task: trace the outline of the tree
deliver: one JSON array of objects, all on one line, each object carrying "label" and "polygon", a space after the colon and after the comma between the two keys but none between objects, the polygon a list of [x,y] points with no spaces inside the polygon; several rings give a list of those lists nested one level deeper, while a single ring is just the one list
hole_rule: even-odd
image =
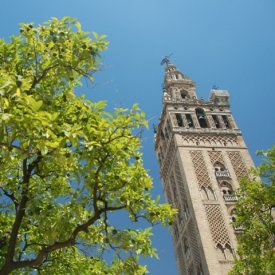
[{"label": "tree", "polygon": [[36,28],[33,24],[22,24],[19,35],[11,38],[10,43],[0,40],[0,120],[0,267],[0,274],[28,274],[32,272],[42,274],[140,274],[146,273],[146,267],[139,264],[139,256],[156,256],[155,250],[150,244],[151,228],[138,229],[130,224],[128,229],[116,222],[120,212],[134,223],[143,218],[152,224],[160,222],[165,225],[171,222],[175,211],[167,204],[159,204],[158,200],[152,199],[150,193],[152,182],[143,166],[140,140],[137,134],[139,129],[146,124],[144,113],[135,104],[131,110],[119,108],[112,115],[104,110],[105,102],[94,102],[75,95],[74,90],[81,82],[82,76],[92,80],[93,74],[98,69],[100,52],[106,49],[107,43],[104,37],[94,33],[94,40],[90,39],[88,34],[82,31],[80,25],[76,20],[66,17],[61,20],[55,18]]},{"label": "tree", "polygon": [[238,257],[236,260],[231,274],[252,274],[259,275],[274,274],[275,266],[275,259],[274,255],[275,251],[275,144],[271,149],[266,152],[260,151],[259,154],[264,157],[264,162],[259,166],[257,170],[252,171],[250,178],[246,178],[241,181],[240,187],[237,193],[239,199],[236,205],[235,213],[236,217],[235,226],[243,229],[242,233],[238,235]]}]

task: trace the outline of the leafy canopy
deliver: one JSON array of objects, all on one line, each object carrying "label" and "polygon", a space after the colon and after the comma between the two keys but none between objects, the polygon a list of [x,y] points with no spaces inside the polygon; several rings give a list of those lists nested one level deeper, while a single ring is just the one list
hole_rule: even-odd
[{"label": "leafy canopy", "polygon": [[243,233],[238,235],[238,259],[235,260],[235,264],[231,273],[232,274],[263,275],[274,274],[275,266],[275,258],[274,254],[275,250],[275,145],[271,149],[266,152],[261,151],[258,153],[264,157],[264,162],[252,173],[251,178],[243,179],[237,194],[238,194],[239,199],[236,206],[236,219],[235,226],[243,228]]},{"label": "leafy canopy", "polygon": [[134,222],[144,219],[153,224],[160,222],[165,225],[171,221],[175,212],[168,204],[159,204],[157,200],[152,199],[149,192],[152,187],[152,182],[143,166],[140,139],[134,134],[147,123],[143,112],[135,105],[130,109],[116,109],[113,114],[106,112],[104,102],[94,102],[75,95],[74,90],[81,82],[82,76],[93,80],[93,73],[98,69],[100,52],[106,49],[107,43],[104,38],[94,33],[94,40],[90,39],[89,35],[81,30],[81,26],[76,20],[66,17],[61,20],[55,18],[36,28],[33,24],[22,24],[19,36],[11,37],[11,42],[0,41],[0,210],[0,274],[29,274],[34,271],[44,274],[144,274],[147,267],[139,265],[139,256],[157,256],[150,242],[151,227],[143,229],[125,228],[124,224],[118,225],[116,212],[121,212]]}]

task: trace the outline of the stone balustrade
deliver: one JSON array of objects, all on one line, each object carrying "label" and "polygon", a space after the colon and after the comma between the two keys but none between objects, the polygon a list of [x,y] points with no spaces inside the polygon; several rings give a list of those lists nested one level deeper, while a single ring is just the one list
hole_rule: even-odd
[{"label": "stone balustrade", "polygon": [[234,194],[224,194],[223,197],[226,203],[227,202],[236,202],[237,200],[237,196]]},{"label": "stone balustrade", "polygon": [[224,170],[222,171],[215,171],[215,174],[217,178],[231,178],[230,174],[228,170]]}]

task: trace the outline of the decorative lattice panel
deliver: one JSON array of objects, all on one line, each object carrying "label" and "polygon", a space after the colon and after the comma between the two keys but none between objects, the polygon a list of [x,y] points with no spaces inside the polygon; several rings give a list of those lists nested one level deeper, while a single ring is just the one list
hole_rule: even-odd
[{"label": "decorative lattice panel", "polygon": [[193,265],[189,266],[187,275],[188,274],[189,275],[195,275],[194,270],[194,268]]},{"label": "decorative lattice panel", "polygon": [[175,146],[174,141],[171,141],[168,149],[166,153],[166,157],[165,158],[164,163],[161,169],[161,175],[163,179],[165,179],[169,170],[170,165],[172,164],[172,160],[175,152],[176,150]]},{"label": "decorative lattice panel", "polygon": [[248,177],[248,173],[246,167],[244,163],[241,155],[239,151],[229,151],[231,152],[227,152],[231,162],[234,169],[234,171],[239,181],[240,181],[240,179],[244,177]]},{"label": "decorative lattice panel", "polygon": [[221,210],[220,205],[205,205],[205,208],[207,216],[208,221],[212,235],[214,241],[216,245],[220,244],[224,247],[227,244],[231,245],[230,244],[230,239],[228,234],[223,216]]},{"label": "decorative lattice panel", "polygon": [[166,185],[165,191],[166,195],[166,196],[168,203],[172,204],[173,202],[172,196],[170,188],[171,188],[170,185]]},{"label": "decorative lattice panel", "polygon": [[179,197],[178,190],[177,192],[175,180],[174,177],[174,176],[175,175],[171,174],[170,179],[170,184],[173,195],[174,201],[173,203],[174,207],[179,208],[180,208]]},{"label": "decorative lattice panel", "polygon": [[185,143],[189,145],[213,145],[232,146],[236,146],[239,144],[236,136],[230,135],[223,136],[209,135],[185,135],[181,137]]},{"label": "decorative lattice panel", "polygon": [[209,156],[212,164],[214,165],[216,162],[220,162],[221,164],[225,165],[224,160],[222,154],[222,152],[220,151],[208,151]]},{"label": "decorative lattice panel", "polygon": [[184,184],[181,172],[178,161],[176,158],[174,162],[175,171],[175,175],[178,188],[180,195],[181,200],[182,202],[186,202],[187,204],[186,199],[186,195],[184,187]]},{"label": "decorative lattice panel", "polygon": [[211,182],[209,176],[205,162],[201,151],[190,151],[191,156],[194,168],[198,183],[200,187],[207,187],[211,186]]},{"label": "decorative lattice panel", "polygon": [[181,244],[179,244],[176,250],[177,257],[177,261],[179,270],[179,274],[182,275],[182,274],[186,274],[186,269],[184,263],[184,259],[183,252]]},{"label": "decorative lattice panel", "polygon": [[200,264],[201,262],[199,250],[196,236],[194,224],[192,219],[191,218],[188,225],[188,229],[189,242],[191,246],[192,253],[193,259],[195,263]]},{"label": "decorative lattice panel", "polygon": [[160,143],[161,148],[162,147],[164,152],[166,152],[167,148],[167,144],[166,140],[161,140]]}]

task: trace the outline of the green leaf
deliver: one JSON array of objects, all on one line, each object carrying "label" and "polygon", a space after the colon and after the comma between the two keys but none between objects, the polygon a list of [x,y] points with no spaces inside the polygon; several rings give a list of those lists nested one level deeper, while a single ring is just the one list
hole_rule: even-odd
[{"label": "green leaf", "polygon": [[92,33],[95,38],[95,39],[99,39],[99,35],[95,32]]}]

